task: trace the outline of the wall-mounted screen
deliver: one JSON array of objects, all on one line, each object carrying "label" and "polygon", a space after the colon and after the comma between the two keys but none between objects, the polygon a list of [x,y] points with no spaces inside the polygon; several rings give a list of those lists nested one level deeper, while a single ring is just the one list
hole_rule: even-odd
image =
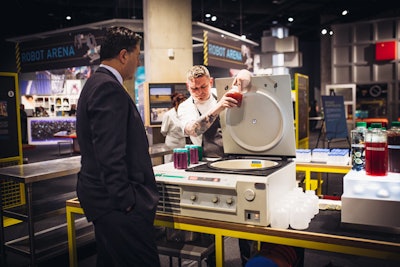
[{"label": "wall-mounted screen", "polygon": [[172,106],[171,95],[176,92],[189,96],[189,92],[187,91],[185,83],[147,83],[145,87],[145,96],[147,99],[145,106],[145,125],[161,125],[163,116]]},{"label": "wall-mounted screen", "polygon": [[76,127],[76,117],[33,117],[28,119],[28,140],[29,144],[36,145],[40,145],[57,144],[58,141],[62,141],[60,137],[55,136],[56,133],[62,131],[75,131]]},{"label": "wall-mounted screen", "polygon": [[150,110],[150,123],[153,124],[161,124],[164,113],[168,111],[171,106],[172,85],[161,85],[149,84],[149,88]]}]

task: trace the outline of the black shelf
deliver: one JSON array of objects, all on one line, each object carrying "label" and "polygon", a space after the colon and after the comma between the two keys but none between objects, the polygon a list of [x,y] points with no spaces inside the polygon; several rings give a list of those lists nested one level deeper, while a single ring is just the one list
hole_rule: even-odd
[{"label": "black shelf", "polygon": [[[38,262],[61,255],[68,252],[68,242],[67,223],[58,225],[48,229],[41,231],[35,233],[35,255]],[[76,241],[77,247],[87,245],[94,242],[94,232],[92,223],[87,222],[86,218],[84,217],[75,220],[75,225]],[[31,253],[29,247],[29,236],[25,236],[6,242],[5,245],[6,249],[15,253],[25,256],[29,256]]]}]

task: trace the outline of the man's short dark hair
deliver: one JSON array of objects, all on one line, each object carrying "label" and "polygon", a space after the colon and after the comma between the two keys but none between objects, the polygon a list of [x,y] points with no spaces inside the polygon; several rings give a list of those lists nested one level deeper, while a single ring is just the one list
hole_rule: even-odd
[{"label": "man's short dark hair", "polygon": [[113,58],[117,56],[121,50],[126,49],[129,53],[135,50],[137,44],[141,42],[142,38],[141,36],[128,28],[120,26],[116,26],[114,27],[108,28],[104,39],[101,45],[100,52],[100,61]]}]

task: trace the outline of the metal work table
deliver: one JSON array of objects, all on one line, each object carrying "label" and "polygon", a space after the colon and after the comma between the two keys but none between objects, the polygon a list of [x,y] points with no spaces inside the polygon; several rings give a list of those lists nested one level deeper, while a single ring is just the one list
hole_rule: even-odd
[{"label": "metal work table", "polygon": [[[163,143],[158,143],[160,144],[153,144],[153,145],[149,147],[149,151],[151,158],[163,157],[165,155],[171,154],[173,153],[173,149],[172,149]],[[162,162],[164,163],[163,160]]]},{"label": "metal work table", "polygon": [[[242,238],[259,241],[293,246],[311,249],[355,255],[376,258],[400,262],[400,236],[391,234],[377,233],[343,229],[340,224],[340,211],[320,211],[320,213],[312,220],[308,229],[302,231],[289,229],[276,229],[269,227],[243,224],[211,220],[161,213],[157,213],[155,221],[155,225],[170,227],[178,229],[210,234],[215,235],[216,267],[224,267],[224,237]],[[70,267],[77,267],[77,261],[75,231],[75,223],[74,216],[77,214],[84,214],[79,202],[76,198],[66,201],[67,222],[68,232],[68,240]]]},{"label": "metal work table", "polygon": [[[8,167],[0,168],[0,181],[12,181],[18,183],[22,183],[24,186],[24,197],[26,201],[25,207],[13,209],[4,210],[2,206],[2,201],[0,201],[0,250],[1,262],[5,262],[5,248],[6,248],[4,232],[4,216],[14,218],[28,223],[29,248],[29,252],[27,253],[30,257],[31,265],[35,266],[36,262],[35,245],[34,216],[36,216],[33,211],[33,202],[32,191],[33,183],[75,174],[80,170],[80,156],[66,158],[40,162],[23,165],[17,165]],[[0,199],[2,199],[2,194],[0,189]]]}]

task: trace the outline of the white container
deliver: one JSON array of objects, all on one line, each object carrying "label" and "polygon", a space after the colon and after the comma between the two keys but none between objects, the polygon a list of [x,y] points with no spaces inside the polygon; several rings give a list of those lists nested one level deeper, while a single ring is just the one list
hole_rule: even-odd
[{"label": "white container", "polygon": [[306,206],[298,203],[299,204],[295,205],[291,208],[290,217],[290,227],[296,230],[304,230],[308,228],[310,223],[309,212]]},{"label": "white container", "polygon": [[308,198],[312,200],[312,204],[313,214],[316,215],[319,213],[319,199],[317,195],[316,195],[314,190],[306,190],[305,193]]},{"label": "white container", "polygon": [[288,229],[289,227],[289,223],[290,211],[287,207],[283,206],[281,207],[277,207],[271,210],[271,226],[272,228],[283,229]]}]

